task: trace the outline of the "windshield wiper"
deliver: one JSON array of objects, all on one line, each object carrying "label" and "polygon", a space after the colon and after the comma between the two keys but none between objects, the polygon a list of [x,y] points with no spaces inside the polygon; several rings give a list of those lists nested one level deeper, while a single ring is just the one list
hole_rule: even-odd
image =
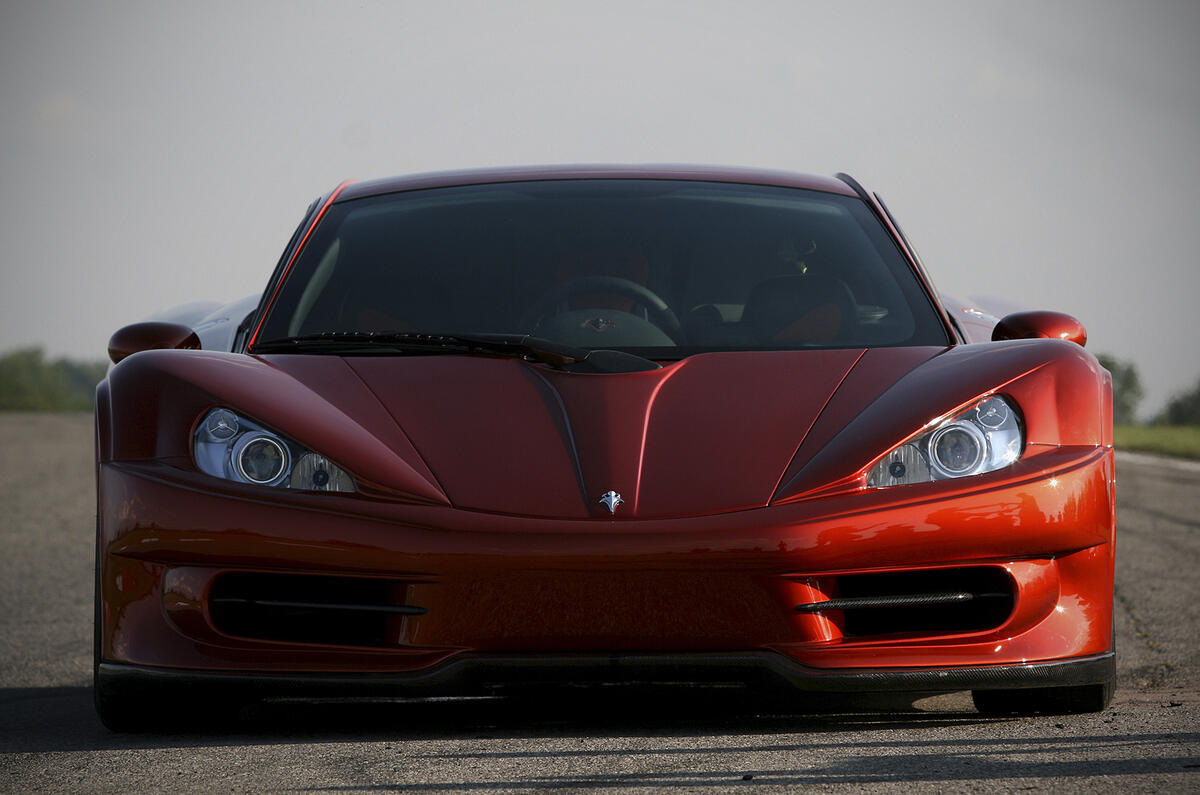
[{"label": "windshield wiper", "polygon": [[615,373],[638,372],[657,369],[661,366],[648,359],[622,351],[580,348],[529,335],[515,334],[453,335],[415,333],[340,332],[324,333],[284,338],[257,343],[250,352],[256,354],[279,353],[360,353],[378,350],[440,354],[484,354],[514,356],[546,364],[554,368],[574,372]]}]

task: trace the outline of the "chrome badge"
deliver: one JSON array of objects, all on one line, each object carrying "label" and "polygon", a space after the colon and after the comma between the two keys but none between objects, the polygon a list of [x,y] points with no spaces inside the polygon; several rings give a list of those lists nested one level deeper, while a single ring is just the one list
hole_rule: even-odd
[{"label": "chrome badge", "polygon": [[598,501],[606,506],[611,513],[615,514],[616,507],[624,502],[620,494],[612,490],[610,490],[603,495]]}]

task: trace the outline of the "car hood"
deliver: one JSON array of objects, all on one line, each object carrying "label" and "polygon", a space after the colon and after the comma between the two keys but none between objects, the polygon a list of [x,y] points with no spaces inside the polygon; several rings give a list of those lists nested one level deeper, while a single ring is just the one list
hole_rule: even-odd
[{"label": "car hood", "polygon": [[[902,376],[943,350],[939,348],[712,353],[693,356],[650,372],[614,374],[583,374],[558,371],[513,358],[459,355],[396,357],[269,356],[261,359],[317,394],[377,439],[384,440],[433,491],[440,491],[451,505],[464,509],[531,516],[622,519],[677,517],[744,510],[769,504],[810,435],[827,440]],[[355,471],[355,451],[331,450],[326,446],[316,448],[370,480],[372,472]],[[612,490],[623,500],[611,513],[600,498]]]},{"label": "car hood", "polygon": [[[97,391],[99,461],[161,460],[190,468],[192,436],[198,419],[214,406],[227,406],[335,461],[353,474],[365,493],[502,514],[555,518],[656,519],[733,512],[861,489],[861,475],[881,454],[984,395],[1002,390],[1013,399],[1024,421],[1027,453],[1076,445],[1111,444],[1111,404],[1108,374],[1084,349],[1069,341],[1038,339],[933,348],[712,353],[695,355],[650,372],[611,374],[566,373],[515,358],[459,355],[415,356],[249,355],[197,350],[151,350],[132,355],[114,367]],[[612,490],[623,500],[612,514],[600,499]]]}]

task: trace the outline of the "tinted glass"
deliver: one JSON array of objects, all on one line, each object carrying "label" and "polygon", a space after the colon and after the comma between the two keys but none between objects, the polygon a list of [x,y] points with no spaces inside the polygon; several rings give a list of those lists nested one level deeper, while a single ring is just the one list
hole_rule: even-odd
[{"label": "tinted glass", "polygon": [[332,206],[306,246],[283,287],[259,337],[263,341],[333,331],[456,333],[526,333],[574,346],[623,349],[664,359],[710,350],[947,344],[947,337],[931,303],[892,240],[863,202],[856,198],[799,189],[701,182],[645,180],[575,180],[513,183],[411,191],[344,202]]}]

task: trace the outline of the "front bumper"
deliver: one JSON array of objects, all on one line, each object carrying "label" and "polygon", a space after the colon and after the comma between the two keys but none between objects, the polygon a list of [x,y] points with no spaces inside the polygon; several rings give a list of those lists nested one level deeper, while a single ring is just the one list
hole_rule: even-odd
[{"label": "front bumper", "polygon": [[[755,670],[800,688],[938,690],[1102,681],[1111,671],[1112,552],[1112,450],[1062,448],[945,494],[914,488],[845,495],[749,511],[685,519],[613,521],[534,519],[339,496],[265,493],[159,463],[107,463],[100,465],[99,626],[100,676],[157,678],[228,677],[232,680],[378,685],[412,690],[445,687],[484,670],[522,680],[543,667],[582,677],[615,666]],[[422,611],[388,618],[381,643],[312,642],[233,633],[213,619],[213,584],[230,572],[387,579],[403,603]],[[988,627],[853,634],[839,611],[803,613],[796,606],[836,596],[844,577],[862,573],[929,572],[994,568],[1011,581],[1011,610]]]}]

